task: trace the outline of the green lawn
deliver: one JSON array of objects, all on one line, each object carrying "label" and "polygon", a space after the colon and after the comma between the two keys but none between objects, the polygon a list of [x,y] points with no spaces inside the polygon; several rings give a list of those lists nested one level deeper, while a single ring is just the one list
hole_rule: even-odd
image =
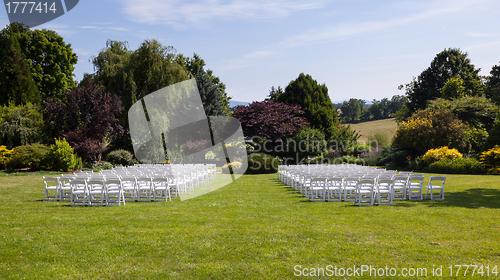
[{"label": "green lawn", "polygon": [[359,132],[361,136],[359,141],[365,141],[365,143],[368,143],[368,137],[374,135],[378,133],[386,134],[388,136],[388,140],[391,141],[395,134],[397,128],[397,124],[394,118],[372,121],[365,122],[354,124],[350,124],[351,128]]},{"label": "green lawn", "polygon": [[[479,265],[500,266],[500,176],[447,175],[445,201],[395,202],[394,206],[357,207],[345,202],[311,202],[276,179],[277,175],[245,175],[236,182],[208,194],[184,201],[175,198],[172,202],[132,203],[119,207],[70,207],[68,202],[43,202],[43,185],[40,174],[23,176],[0,176],[0,279],[40,278],[63,279],[157,278],[186,279],[294,279],[295,268],[314,268],[335,265],[339,268],[367,265],[378,268],[410,269],[427,268],[429,279],[433,267],[443,266],[443,275],[449,275],[449,265]],[[485,266],[482,280],[487,278]],[[469,270],[466,278],[472,278]]]}]

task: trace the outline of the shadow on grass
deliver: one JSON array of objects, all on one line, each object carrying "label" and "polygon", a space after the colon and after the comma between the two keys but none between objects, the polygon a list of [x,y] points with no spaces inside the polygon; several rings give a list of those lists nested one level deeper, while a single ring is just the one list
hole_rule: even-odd
[{"label": "shadow on grass", "polygon": [[[494,189],[478,188],[474,188],[459,192],[445,192],[445,200],[432,200],[428,199],[408,201],[394,201],[393,207],[412,207],[422,205],[429,207],[459,207],[472,209],[485,208],[500,209],[500,190]],[[303,199],[298,202],[311,202],[308,198],[304,197],[300,192],[291,188],[284,188],[287,192],[296,194],[295,197],[303,197]],[[350,207],[352,202],[343,206]],[[425,192],[423,196],[425,198]],[[338,203],[337,201],[332,203]]]},{"label": "shadow on grass", "polygon": [[455,192],[447,193],[445,190],[445,196],[444,200],[435,200],[425,199],[425,193],[423,200],[409,201],[394,201],[394,207],[411,207],[423,204],[429,207],[460,207],[473,209],[480,208],[487,208],[500,209],[500,190],[480,188],[474,188],[459,192]]},{"label": "shadow on grass", "polygon": [[473,209],[476,208],[491,208],[500,209],[500,190],[494,189],[476,188],[468,189],[462,192],[445,193],[445,200],[426,200],[430,207],[446,207],[451,206],[469,208]]}]

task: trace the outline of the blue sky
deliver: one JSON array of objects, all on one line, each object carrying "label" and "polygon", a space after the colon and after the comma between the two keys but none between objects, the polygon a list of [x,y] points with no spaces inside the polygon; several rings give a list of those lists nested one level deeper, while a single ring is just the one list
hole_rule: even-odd
[{"label": "blue sky", "polygon": [[[302,72],[310,75],[320,83],[326,83],[332,102],[351,98],[378,99],[404,93],[398,90],[398,85],[410,82],[413,76],[417,76],[429,65],[435,54],[449,47],[459,48],[468,53],[472,63],[482,69],[480,75],[488,75],[493,65],[500,64],[500,0],[478,0],[398,1],[349,0],[327,1],[319,0],[305,1],[283,0],[212,0],[208,1],[152,0],[114,0],[88,1],[82,0],[72,11],[37,28],[53,29],[71,45],[78,58],[75,74],[77,80],[94,71],[89,59],[103,49],[108,39],[128,41],[130,49],[135,49],[146,39],[158,39],[162,44],[172,46],[180,53],[189,56],[196,52],[206,61],[207,65],[227,86],[228,93],[237,101],[259,101],[265,99],[272,85],[284,87]],[[5,27],[8,23],[7,12],[3,9],[0,13],[0,26]]]}]

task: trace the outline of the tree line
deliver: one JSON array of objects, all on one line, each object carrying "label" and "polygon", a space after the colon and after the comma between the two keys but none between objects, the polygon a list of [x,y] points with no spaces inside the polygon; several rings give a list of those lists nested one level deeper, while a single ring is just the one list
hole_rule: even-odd
[{"label": "tree line", "polygon": [[[326,85],[320,83],[307,74],[301,73],[285,87],[272,87],[266,100],[252,103],[248,106],[237,106],[231,113],[225,85],[210,69],[205,70],[206,62],[196,54],[191,57],[180,54],[171,46],[165,46],[155,40],[145,40],[135,49],[130,49],[127,42],[108,40],[104,48],[91,59],[96,72],[85,75],[79,83],[75,82],[73,72],[77,57],[69,44],[52,30],[31,30],[20,23],[13,23],[0,31],[0,144],[10,148],[37,143],[50,145],[63,137],[85,162],[99,162],[107,152],[119,149],[133,151],[128,127],[127,112],[132,105],[146,95],[164,87],[192,78],[196,79],[206,115],[233,115],[240,120],[244,134],[257,144],[261,141],[271,141],[271,146],[282,147],[289,142],[325,143],[320,147],[309,147],[303,151],[285,149],[308,158],[321,156],[320,150],[337,155],[353,154],[359,137],[346,123],[395,117],[400,125],[391,147],[393,153],[415,157],[422,155],[426,150],[441,145],[448,145],[473,156],[499,143],[500,126],[498,117],[500,98],[500,65],[493,66],[489,76],[479,76],[479,70],[460,49],[446,49],[436,55],[428,68],[406,85],[400,85],[406,94],[374,101],[369,105],[363,100],[354,98],[337,105],[333,105]],[[291,155],[279,151],[273,154],[281,157]]]}]

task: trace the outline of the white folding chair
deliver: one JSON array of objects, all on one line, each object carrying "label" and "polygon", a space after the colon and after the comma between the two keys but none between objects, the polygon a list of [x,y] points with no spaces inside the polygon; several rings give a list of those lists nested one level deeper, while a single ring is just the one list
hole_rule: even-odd
[{"label": "white folding chair", "polygon": [[381,179],[377,181],[376,192],[376,201],[378,205],[393,205],[394,193],[394,183],[395,183],[394,179]]},{"label": "white folding chair", "polygon": [[354,205],[363,206],[363,205],[367,206],[371,206],[374,204],[375,190],[376,179],[360,179],[357,183]]},{"label": "white folding chair", "polygon": [[172,175],[168,175],[166,176],[154,176],[151,178],[153,187],[153,199],[154,201],[163,200],[168,201],[166,200],[171,200],[171,198],[170,185],[174,183],[174,176]]},{"label": "white folding chair", "polygon": [[119,206],[123,203],[124,206],[125,204],[125,199],[122,186],[122,181],[118,178],[106,178],[103,182],[105,194],[105,205],[108,206]]},{"label": "white folding chair", "polygon": [[104,202],[105,196],[103,178],[96,178],[92,179],[88,179],[87,181],[88,193],[88,205],[91,206],[104,206]]},{"label": "white folding chair", "polygon": [[137,189],[137,195],[138,201],[142,201],[151,202],[151,201],[153,194],[153,186],[151,180],[151,178],[147,176],[138,176],[140,177],[136,177]]},{"label": "white folding chair", "polygon": [[343,178],[341,177],[327,177],[326,180],[326,199],[328,202],[333,201],[342,201],[343,189]]},{"label": "white folding chair", "polygon": [[59,199],[60,183],[60,178],[56,177],[47,177],[43,176],[43,180],[45,188],[44,193],[44,201],[56,201]]},{"label": "white folding chair", "polygon": [[353,177],[349,176],[344,178],[343,183],[344,202],[352,201],[355,201],[357,186],[359,179],[359,177],[355,176]]},{"label": "white folding chair", "polygon": [[72,189],[70,185],[70,180],[74,179],[76,177],[72,174],[62,174],[60,177],[60,181],[59,200],[62,201],[71,201],[71,193]]},{"label": "white folding chair", "polygon": [[394,196],[393,200],[397,201],[401,201],[406,200],[407,188],[408,178],[409,174],[401,174],[401,173],[394,176],[394,187],[393,185],[394,192]]},{"label": "white folding chair", "polygon": [[88,203],[87,199],[88,192],[87,185],[87,178],[83,177],[75,178],[70,180],[71,192],[71,206],[84,206]]},{"label": "white folding chair", "polygon": [[138,196],[136,177],[134,175],[126,174],[125,174],[120,176],[120,177],[122,184],[122,190],[124,198],[124,201],[135,202]]},{"label": "white folding chair", "polygon": [[[435,199],[440,200],[444,200],[444,186],[446,178],[446,176],[431,176],[428,184],[426,187],[426,193],[425,198],[427,199],[428,194],[430,193],[430,198],[431,200]],[[436,197],[435,193],[433,196],[433,190],[439,190],[439,193],[436,199],[435,197]]]},{"label": "white folding chair", "polygon": [[422,200],[422,191],[424,178],[424,174],[411,174],[409,177],[407,186],[408,196],[409,200]]},{"label": "white folding chair", "polygon": [[306,184],[308,196],[311,201],[325,201],[325,196],[326,178],[322,177],[309,177],[304,180],[306,180]]}]

